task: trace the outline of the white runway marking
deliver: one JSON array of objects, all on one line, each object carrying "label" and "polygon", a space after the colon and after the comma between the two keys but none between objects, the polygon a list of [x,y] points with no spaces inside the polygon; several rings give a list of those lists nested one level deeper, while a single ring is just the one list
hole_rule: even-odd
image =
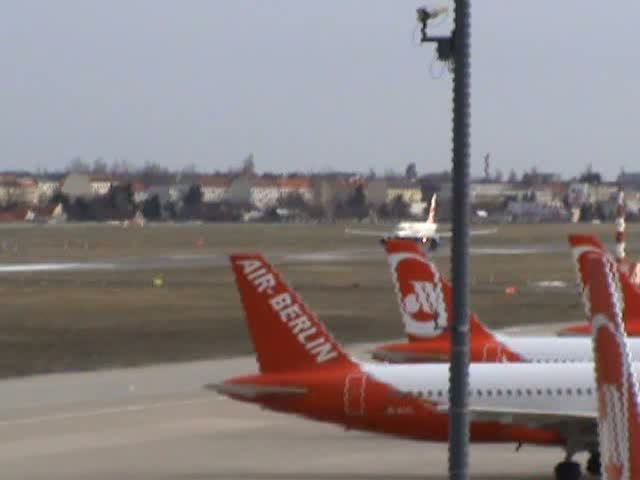
[{"label": "white runway marking", "polygon": [[[107,259],[100,261],[83,262],[75,261],[46,261],[30,263],[8,263],[0,264],[0,274],[6,274],[32,272],[96,271],[101,270],[137,270],[161,268],[184,268],[195,266],[223,267],[228,266],[228,258],[226,254],[182,254],[148,257],[127,257]],[[379,259],[384,262],[384,251],[380,248],[368,248],[364,249],[350,249],[287,254],[275,253],[266,253],[276,264],[283,263],[361,262]],[[498,246],[474,247],[469,250],[472,255],[520,255],[541,254],[567,251],[566,247],[543,245],[531,245],[518,247],[504,247]],[[446,256],[450,254],[449,249],[440,249],[431,255]]]},{"label": "white runway marking", "polygon": [[50,262],[46,263],[35,263],[13,264],[0,264],[0,273],[12,273],[53,271],[75,271],[110,270],[114,270],[118,268],[116,264],[89,262],[84,263],[78,262]]},{"label": "white runway marking", "polygon": [[0,420],[0,427],[5,426],[22,425],[71,419],[76,418],[82,418],[132,412],[143,411],[153,409],[183,405],[209,402],[211,399],[202,398],[198,399],[172,401],[168,401],[145,404],[136,404],[107,408],[77,412],[69,412],[31,417],[6,420]]}]

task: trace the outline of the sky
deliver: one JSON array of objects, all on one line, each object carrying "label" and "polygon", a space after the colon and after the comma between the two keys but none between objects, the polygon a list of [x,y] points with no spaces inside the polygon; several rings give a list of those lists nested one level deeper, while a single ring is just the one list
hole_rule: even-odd
[{"label": "sky", "polygon": [[[136,165],[154,161],[176,169],[192,164],[206,171],[235,167],[251,152],[258,171],[324,171],[332,169],[402,173],[408,163],[415,162],[419,173],[451,168],[451,74],[435,61],[432,45],[419,45],[415,10],[423,2],[402,0],[186,0],[0,0],[0,169],[60,169],[79,156],[89,161],[124,159]],[[610,179],[622,170],[639,170],[637,138],[640,134],[640,55],[634,30],[640,17],[640,3],[627,0],[615,2],[615,8],[593,0],[537,1],[490,0],[472,2],[472,173],[482,174],[484,153],[491,152],[492,169],[521,171],[535,167],[540,171],[557,171],[567,178],[591,165]],[[446,32],[453,19],[438,20],[434,31]]]}]

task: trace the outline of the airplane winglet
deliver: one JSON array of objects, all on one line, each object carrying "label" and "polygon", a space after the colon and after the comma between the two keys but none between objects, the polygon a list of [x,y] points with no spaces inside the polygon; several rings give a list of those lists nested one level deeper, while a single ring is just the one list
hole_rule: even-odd
[{"label": "airplane winglet", "polygon": [[210,390],[223,395],[248,398],[252,399],[262,396],[278,396],[301,395],[309,392],[305,387],[286,386],[261,385],[241,383],[237,384],[231,383],[220,383],[218,384],[207,384],[202,387],[206,390]]}]

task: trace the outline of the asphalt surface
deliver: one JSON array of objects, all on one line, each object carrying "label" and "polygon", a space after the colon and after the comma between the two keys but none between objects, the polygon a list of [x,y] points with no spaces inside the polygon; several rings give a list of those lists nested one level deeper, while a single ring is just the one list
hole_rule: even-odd
[{"label": "asphalt surface", "polygon": [[[364,433],[346,432],[336,426],[320,424],[290,416],[264,411],[255,406],[235,402],[202,389],[202,385],[240,374],[255,372],[256,366],[253,356],[215,361],[207,361],[88,373],[58,374],[0,382],[0,470],[2,479],[128,479],[135,480],[158,479],[192,480],[219,479],[243,480],[436,479],[447,478],[447,445],[407,441]],[[553,466],[563,457],[561,450],[525,447],[517,453],[512,445],[474,445],[471,452],[471,470],[473,479],[552,479]],[[361,345],[351,349],[360,355],[371,345]]]},{"label": "asphalt surface", "polygon": [[[228,267],[228,254],[186,254],[180,255],[123,257],[100,261],[52,261],[0,263],[0,274],[6,274],[26,272],[65,271],[138,270],[164,268],[219,267]],[[367,248],[363,249],[346,249],[295,254],[286,254],[265,252],[265,256],[276,264],[287,263],[305,263],[312,262],[316,263],[342,261],[351,263],[358,262],[363,262],[385,258],[384,251],[380,248]],[[566,245],[524,245],[516,247],[510,247],[490,246],[471,248],[470,253],[474,255],[528,255],[536,253],[543,253],[566,252]],[[451,253],[449,248],[441,248],[429,255],[436,256],[447,256]]]}]

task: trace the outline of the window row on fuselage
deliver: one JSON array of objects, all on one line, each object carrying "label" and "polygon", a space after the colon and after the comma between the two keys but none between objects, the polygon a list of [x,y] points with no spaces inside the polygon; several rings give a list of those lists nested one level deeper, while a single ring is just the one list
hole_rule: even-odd
[{"label": "window row on fuselage", "polygon": [[[468,392],[468,396],[477,398],[512,397],[537,397],[545,396],[550,397],[554,396],[558,397],[589,396],[593,395],[595,391],[590,387],[568,387],[564,388],[487,388],[483,389],[473,388],[469,388]],[[443,399],[448,397],[448,390],[438,389],[421,390],[403,391],[404,394],[419,398],[434,399]]]}]

